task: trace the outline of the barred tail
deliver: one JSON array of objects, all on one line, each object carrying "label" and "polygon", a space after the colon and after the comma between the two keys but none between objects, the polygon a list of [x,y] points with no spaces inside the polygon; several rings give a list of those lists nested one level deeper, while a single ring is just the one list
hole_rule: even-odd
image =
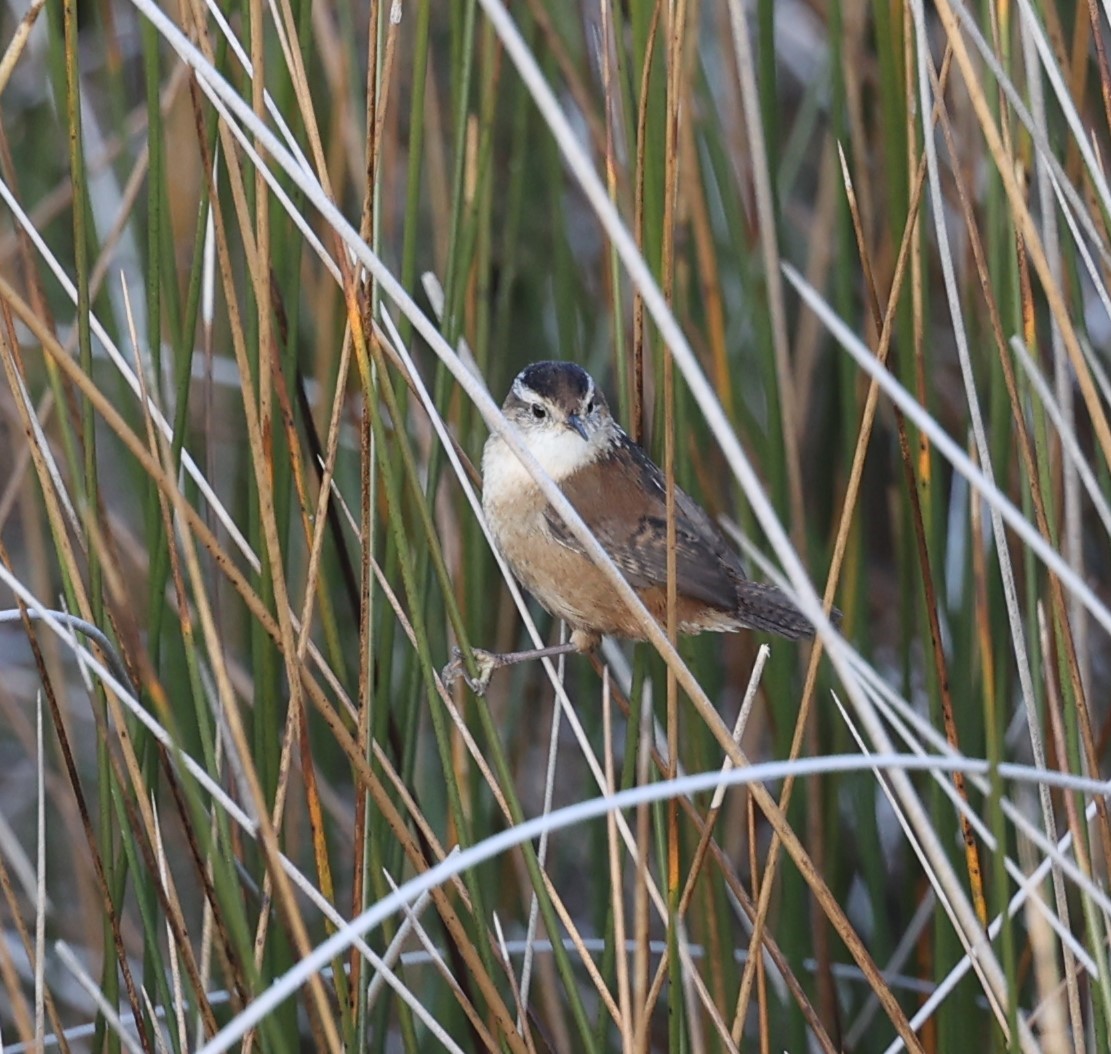
[{"label": "barred tail", "polygon": [[[736,583],[737,599],[735,614],[739,621],[749,628],[772,633],[791,640],[812,636],[815,628],[780,589],[770,585],[745,580]],[[836,624],[840,621],[841,612],[835,608],[831,612],[831,620]]]}]

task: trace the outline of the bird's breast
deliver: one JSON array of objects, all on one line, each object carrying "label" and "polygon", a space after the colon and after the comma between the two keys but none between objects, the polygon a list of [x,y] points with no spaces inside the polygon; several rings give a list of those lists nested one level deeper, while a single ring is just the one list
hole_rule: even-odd
[{"label": "bird's breast", "polygon": [[[604,575],[582,551],[559,540],[553,533],[546,513],[549,502],[514,453],[495,435],[486,444],[483,459],[483,506],[495,543],[516,578],[548,611],[579,630],[643,640],[644,630]],[[689,633],[735,629],[738,623],[729,613],[711,608],[699,601],[679,596],[677,613],[680,632]],[[653,616],[662,623],[666,618],[666,589],[653,587],[636,590]]]},{"label": "bird's breast", "polygon": [[544,511],[547,503],[539,488],[518,458],[498,436],[491,436],[486,445],[483,458],[483,508],[497,546],[517,577],[525,580],[521,570],[530,564],[532,552],[545,536]]},{"label": "bird's breast", "polygon": [[[538,486],[511,450],[494,435],[486,444],[483,460],[483,501],[484,511],[496,544],[516,578],[548,611],[577,628],[592,629],[598,625],[599,603],[604,597],[595,595],[599,573],[585,555],[562,544],[552,535],[545,512],[549,504]],[[606,598],[610,607],[616,598],[611,594]]]}]

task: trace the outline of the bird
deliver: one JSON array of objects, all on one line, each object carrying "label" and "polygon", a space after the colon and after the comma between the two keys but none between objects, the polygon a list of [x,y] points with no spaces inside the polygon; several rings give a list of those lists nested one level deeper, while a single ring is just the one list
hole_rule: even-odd
[{"label": "bird", "polygon": [[[523,443],[565,495],[655,619],[667,624],[667,502],[665,474],[615,420],[601,391],[587,370],[570,361],[543,361],[530,364],[517,375],[501,408],[505,417],[517,430]],[[552,647],[500,654],[473,649],[479,676],[469,676],[459,648],[443,671],[448,685],[462,675],[473,690],[482,695],[495,669],[529,660],[596,649],[605,635],[644,641],[645,630],[544,495],[528,470],[501,435],[495,432],[487,439],[482,456],[482,505],[494,542],[516,578],[547,611],[571,627],[570,641]],[[748,579],[740,558],[718,526],[695,500],[676,485],[674,489],[676,612],[679,632],[687,635],[752,629],[794,640],[813,635],[813,625],[779,588]]]}]

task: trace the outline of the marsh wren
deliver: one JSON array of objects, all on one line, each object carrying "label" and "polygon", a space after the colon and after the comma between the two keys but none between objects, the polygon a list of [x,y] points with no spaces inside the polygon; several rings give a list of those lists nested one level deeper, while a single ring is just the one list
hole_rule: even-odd
[{"label": "marsh wren", "polygon": [[[615,421],[589,373],[570,362],[538,362],[518,374],[501,409],[534,457],[559,487],[652,614],[662,624],[667,618],[667,531],[666,486],[663,472]],[[480,673],[477,679],[465,677],[473,689],[482,693],[494,669],[526,660],[594,650],[606,634],[643,641],[645,634],[634,614],[614,591],[513,451],[496,432],[487,439],[482,460],[483,508],[497,546],[517,579],[550,613],[564,620],[573,630],[568,644],[503,654],[474,650]],[[680,633],[756,629],[791,639],[812,635],[814,628],[780,589],[749,580],[735,551],[710,516],[678,486],[674,487],[676,610]],[[458,649],[443,675],[448,682],[466,672]]]}]

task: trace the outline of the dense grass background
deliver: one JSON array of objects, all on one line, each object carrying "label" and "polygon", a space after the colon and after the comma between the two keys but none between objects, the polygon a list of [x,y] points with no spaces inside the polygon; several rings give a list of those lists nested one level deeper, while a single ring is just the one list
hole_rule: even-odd
[{"label": "dense grass background", "polygon": [[[1111,339],[1108,12],[1098,5],[806,2],[546,0],[480,0],[212,5],[35,0],[0,17],[0,360],[0,578],[15,623],[0,632],[0,983],[2,1043],[80,1050],[840,1050],[1108,1050],[1111,826],[1098,780],[1107,768],[1111,550],[1107,354]],[[845,612],[841,627],[802,647],[746,635],[607,647],[600,659],[498,673],[485,700],[438,678],[453,646],[526,647],[529,611],[544,642],[560,631],[504,583],[473,504],[480,450],[514,373],[545,357],[580,361],[604,385],[617,416],[680,484],[733,526],[759,577],[783,576],[816,620],[823,594]],[[564,814],[549,836],[532,827],[475,862],[452,853],[621,788],[655,798],[605,815]],[[666,781],[724,766],[742,786],[716,793]],[[367,909],[358,934],[335,938],[301,975],[295,965]]]}]

